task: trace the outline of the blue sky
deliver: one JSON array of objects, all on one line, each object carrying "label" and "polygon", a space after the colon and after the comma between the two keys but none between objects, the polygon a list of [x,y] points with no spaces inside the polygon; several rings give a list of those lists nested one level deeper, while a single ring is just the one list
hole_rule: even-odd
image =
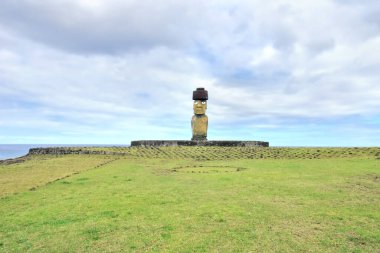
[{"label": "blue sky", "polygon": [[64,144],[129,144],[131,140],[148,139],[191,139],[190,120],[192,116],[192,91],[198,87],[205,87],[209,92],[208,111],[209,123],[208,140],[263,140],[277,146],[380,146],[380,2],[375,0],[353,1],[334,0],[306,1],[285,0],[213,1],[56,0],[45,1],[28,0],[1,0],[0,5],[0,144],[31,143]]}]

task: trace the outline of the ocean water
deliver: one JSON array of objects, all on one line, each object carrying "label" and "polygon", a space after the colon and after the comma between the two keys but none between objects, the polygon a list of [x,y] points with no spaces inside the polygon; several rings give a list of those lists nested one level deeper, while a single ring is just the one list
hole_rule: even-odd
[{"label": "ocean water", "polygon": [[37,147],[46,147],[46,145],[26,144],[0,144],[0,160],[14,158],[22,156],[27,154],[30,148]]},{"label": "ocean water", "polygon": [[[34,148],[43,147],[43,148],[48,147],[82,147],[97,146],[101,146],[105,147],[110,146],[123,146],[121,145],[106,145],[102,144],[98,145],[90,144],[92,145],[84,144],[0,144],[0,160],[8,159],[23,156],[27,154],[30,148]],[[123,145],[126,146],[128,145]]]}]

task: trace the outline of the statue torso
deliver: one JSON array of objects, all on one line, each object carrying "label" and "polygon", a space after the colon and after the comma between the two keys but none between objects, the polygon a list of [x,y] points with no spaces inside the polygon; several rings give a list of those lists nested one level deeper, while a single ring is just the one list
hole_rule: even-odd
[{"label": "statue torso", "polygon": [[208,117],[204,114],[202,115],[194,115],[191,122],[192,128],[193,140],[207,140],[207,135],[208,121]]}]

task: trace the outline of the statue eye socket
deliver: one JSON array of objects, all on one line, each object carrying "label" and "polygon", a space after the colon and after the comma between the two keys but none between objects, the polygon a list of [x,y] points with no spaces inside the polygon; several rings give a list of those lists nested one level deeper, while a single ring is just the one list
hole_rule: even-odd
[{"label": "statue eye socket", "polygon": [[194,101],[194,104],[198,104],[198,102],[196,101]]},{"label": "statue eye socket", "polygon": [[206,104],[206,102],[204,101],[202,101],[202,104]]}]

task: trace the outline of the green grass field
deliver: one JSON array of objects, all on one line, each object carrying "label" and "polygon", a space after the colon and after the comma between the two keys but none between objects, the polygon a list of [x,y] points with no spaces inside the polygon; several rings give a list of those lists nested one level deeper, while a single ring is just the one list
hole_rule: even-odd
[{"label": "green grass field", "polygon": [[120,148],[102,148],[106,155],[31,155],[23,163],[0,164],[0,252],[380,252],[380,148],[228,148],[206,147]]}]

